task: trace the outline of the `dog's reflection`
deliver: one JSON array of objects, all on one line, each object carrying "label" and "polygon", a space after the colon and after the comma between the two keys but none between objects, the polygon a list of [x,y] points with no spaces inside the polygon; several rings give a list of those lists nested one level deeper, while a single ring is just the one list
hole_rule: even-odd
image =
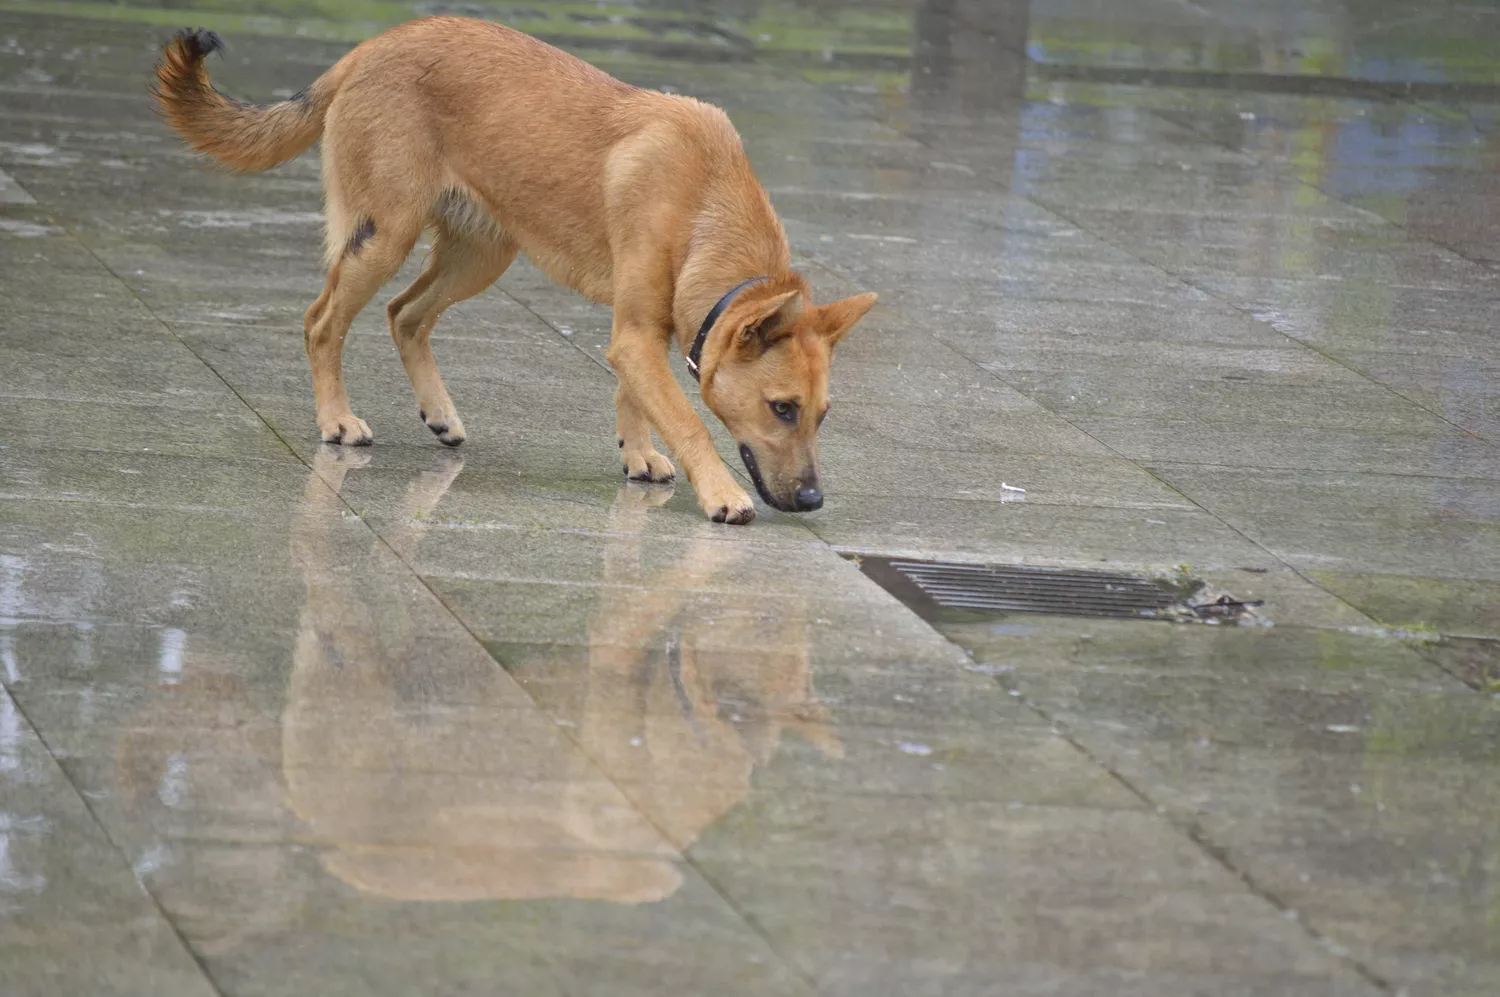
[{"label": "dog's reflection", "polygon": [[[282,760],[288,804],[328,849],[321,858],[327,871],[366,893],[401,899],[450,900],[564,897],[643,903],[673,894],[682,881],[675,855],[749,792],[752,772],[771,758],[788,726],[826,754],[839,754],[838,742],[812,691],[804,620],[765,612],[756,599],[726,593],[704,600],[703,590],[726,592],[746,553],[745,544],[704,540],[658,566],[642,563],[653,548],[642,535],[649,507],[667,496],[663,489],[626,486],[614,502],[603,544],[600,599],[589,620],[586,646],[549,645],[504,656],[509,673],[470,641],[471,653],[437,654],[415,605],[436,609],[436,602],[402,593],[412,575],[388,570],[351,571],[339,548],[346,509],[337,493],[360,459],[331,449],[320,454],[291,537],[292,552],[307,587],[282,726]],[[447,470],[419,475],[384,532],[395,556],[415,559],[424,521],[460,472],[456,460]]]}]

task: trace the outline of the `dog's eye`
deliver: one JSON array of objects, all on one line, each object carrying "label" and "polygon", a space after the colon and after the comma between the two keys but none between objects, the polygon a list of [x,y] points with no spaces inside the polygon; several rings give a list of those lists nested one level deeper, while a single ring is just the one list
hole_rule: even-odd
[{"label": "dog's eye", "polygon": [[774,414],[780,419],[787,422],[796,422],[798,409],[796,402],[778,401],[773,401],[769,403]]}]

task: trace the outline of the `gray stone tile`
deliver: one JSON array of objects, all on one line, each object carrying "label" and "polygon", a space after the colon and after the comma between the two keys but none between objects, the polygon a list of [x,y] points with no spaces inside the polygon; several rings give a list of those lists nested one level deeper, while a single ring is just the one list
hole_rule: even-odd
[{"label": "gray stone tile", "polygon": [[931,497],[891,498],[859,495],[829,506],[808,522],[819,537],[838,547],[877,553],[924,557],[947,555],[1026,563],[1057,563],[1094,568],[1107,561],[1142,568],[1166,570],[1184,562],[1203,567],[1271,567],[1275,559],[1207,513],[1194,509],[1043,505],[1024,502],[973,502]]},{"label": "gray stone tile", "polygon": [[11,698],[0,689],[0,782],[6,804],[0,812],[0,836],[5,860],[0,865],[0,983],[6,994],[31,997],[61,993],[100,992],[202,997],[217,993],[120,854],[99,826]]},{"label": "gray stone tile", "polygon": [[257,515],[280,509],[291,515],[308,475],[306,469],[286,451],[278,458],[231,455],[209,458],[163,452],[116,453],[49,448],[44,440],[20,441],[0,449],[0,494],[15,501],[72,503],[106,507],[196,511],[218,510]]},{"label": "gray stone tile", "polygon": [[484,849],[446,856],[416,849],[370,850],[352,839],[338,849],[186,842],[163,850],[145,880],[222,986],[237,993],[407,994],[439,980],[457,989],[491,990],[499,980],[531,994],[647,993],[652,979],[691,992],[710,986],[730,994],[805,995],[809,992],[757,935],[691,868],[667,859],[630,862],[513,861],[517,856]]},{"label": "gray stone tile", "polygon": [[1163,479],[1289,564],[1304,569],[1494,580],[1500,557],[1500,503],[1492,482],[1473,479],[1248,470],[1185,465],[1155,468]]},{"label": "gray stone tile", "polygon": [[1034,414],[1041,412],[1037,405],[988,372],[961,357],[955,356],[952,366],[908,366],[899,362],[874,363],[840,357],[830,373],[830,396],[857,404],[899,398],[901,406],[924,405],[960,406],[972,411],[984,410]]},{"label": "gray stone tile", "polygon": [[[943,632],[964,646],[975,659],[977,669],[1012,685],[1025,682],[1018,676],[1041,675],[1047,680],[1087,682],[1087,676],[1097,672],[1113,681],[1219,684],[1251,693],[1262,686],[1349,692],[1378,692],[1387,688],[1426,692],[1459,692],[1462,688],[1398,637],[1368,633],[1371,628],[1306,628],[1294,625],[1254,626],[1186,625],[1115,620],[1015,615],[1003,623],[942,623]],[[1279,606],[1270,600],[1260,614],[1276,624]]]},{"label": "gray stone tile", "polygon": [[[24,561],[53,536],[63,545],[63,552],[144,566],[154,564],[242,565],[246,570],[285,570],[289,565],[287,539],[288,525],[285,515],[258,509],[220,509],[174,505],[135,507],[125,504],[69,502],[31,502],[8,499],[0,501],[0,551]],[[367,526],[351,515],[335,526],[333,542],[350,545],[375,540]]]},{"label": "gray stone tile", "polygon": [[[1024,979],[1067,967],[1063,977],[1133,973],[1171,980],[1175,974],[1211,973],[1232,979],[1269,970],[1359,992],[1336,961],[1183,836],[1155,816],[949,802],[872,808],[869,801],[832,798],[809,805],[784,805],[747,812],[692,848],[691,855],[827,993],[996,993],[1018,963]],[[912,843],[912,852],[877,882],[859,871],[895,837]],[[762,858],[747,853],[743,845],[762,838],[775,852]]]},{"label": "gray stone tile", "polygon": [[[885,599],[885,594],[810,534],[747,542],[709,533],[697,538],[643,530],[648,510],[642,507],[640,518],[615,513],[595,531],[448,529],[412,524],[410,566],[425,578],[608,587],[621,590],[620,613],[650,613],[652,601],[714,594],[730,605],[752,606],[757,602],[801,598],[859,602]],[[638,610],[626,597],[641,599]]]},{"label": "gray stone tile", "polygon": [[1117,244],[1128,244],[1136,255],[1173,273],[1181,275],[1289,278],[1315,278],[1323,280],[1385,281],[1392,285],[1431,288],[1461,288],[1484,284],[1494,278],[1483,267],[1446,248],[1413,238],[1406,230],[1377,222],[1336,202],[1327,202],[1332,214],[1311,220],[1303,213],[1305,204],[1324,198],[1306,186],[1288,191],[1247,191],[1252,199],[1262,194],[1279,207],[1253,225],[1237,214],[1160,206],[1126,210],[1097,207],[1068,211],[1070,219],[1089,231]]},{"label": "gray stone tile", "polygon": [[1325,281],[1313,279],[1283,279],[1252,277],[1198,277],[1195,283],[1285,334],[1339,357],[1346,351],[1374,351],[1429,356],[1484,358],[1490,355],[1492,290],[1485,288],[1462,290],[1391,286],[1388,282]]},{"label": "gray stone tile", "polygon": [[[820,444],[821,474],[830,504],[846,496],[917,499],[939,497],[985,502],[1024,502],[1045,505],[1104,506],[1143,509],[1192,509],[1192,504],[1134,463],[1116,458],[1062,456],[1042,453],[965,454],[961,463],[936,458],[932,451],[924,448],[885,448],[862,443],[827,440]],[[1001,488],[1001,483],[1024,489],[1024,496]]]},{"label": "gray stone tile", "polygon": [[1495,362],[1434,355],[1369,353],[1345,349],[1339,358],[1361,372],[1460,428],[1492,440],[1500,437],[1500,393],[1495,387],[1500,371]]},{"label": "gray stone tile", "polygon": [[959,405],[893,405],[851,400],[839,402],[836,422],[832,416],[820,435],[831,443],[850,445],[857,440],[883,447],[927,446],[948,452],[1008,453],[1038,453],[1097,457],[1110,456],[1107,448],[1052,413],[979,410]]},{"label": "gray stone tile", "polygon": [[146,453],[171,453],[209,458],[232,457],[285,458],[287,450],[260,417],[242,404],[214,401],[214,408],[173,408],[156,401],[139,404],[94,400],[86,407],[74,401],[0,396],[0,418],[9,428],[8,438],[76,450],[94,451],[122,456]]},{"label": "gray stone tile", "polygon": [[151,410],[166,422],[192,422],[194,415],[178,410],[207,409],[230,411],[243,406],[211,369],[178,343],[156,350],[142,344],[132,350],[136,360],[127,368],[122,368],[115,359],[105,356],[61,356],[56,353],[0,348],[0,366],[11,372],[0,391],[6,399],[128,404]]},{"label": "gray stone tile", "polygon": [[1154,164],[1128,164],[1106,170],[1084,158],[1069,162],[1049,162],[1044,174],[1029,177],[1015,185],[1016,191],[1108,238],[1118,234],[1092,225],[1088,219],[1101,211],[1123,211],[1202,218],[1237,219],[1244,225],[1253,219],[1276,228],[1289,221],[1368,222],[1368,215],[1261,164],[1220,162],[1205,170],[1162,169]]},{"label": "gray stone tile", "polygon": [[[642,609],[622,614],[619,625],[612,623],[615,594],[609,585],[581,585],[565,582],[505,582],[434,576],[425,581],[473,632],[487,642],[535,644],[602,644],[637,648],[655,645],[665,637],[661,629],[678,616],[694,622],[699,648],[736,652],[746,650],[746,639],[779,647],[788,634],[838,658],[860,658],[881,648],[912,645],[920,652],[941,653],[945,645],[912,614],[894,614],[890,598],[869,601],[755,594],[731,598],[709,591],[650,591],[641,597]],[[610,626],[596,632],[590,626],[590,620],[608,618]]]},{"label": "gray stone tile", "polygon": [[1309,574],[1318,583],[1375,619],[1389,626],[1462,635],[1500,636],[1500,588],[1495,582],[1481,579],[1459,579],[1348,573],[1318,570]]},{"label": "gray stone tile", "polygon": [[1411,524],[1494,524],[1500,520],[1500,498],[1488,480],[1373,473],[1296,471],[1154,463],[1151,470],[1190,497],[1228,518],[1278,511],[1290,521],[1341,520]]},{"label": "gray stone tile", "polygon": [[[1494,702],[1472,694],[1392,695],[1382,692],[1289,695],[1269,690],[1251,692],[1179,682],[1165,699],[1135,678],[1108,679],[1095,673],[1086,685],[1041,679],[1033,696],[1051,706],[1081,741],[1155,801],[1193,821],[1231,862],[1383,976],[1420,989],[1446,976],[1460,993],[1494,973],[1483,923],[1487,900],[1473,894],[1472,857],[1494,851],[1491,786],[1495,759]],[[1230,715],[1247,722],[1228,730],[1219,720]],[[1456,804],[1466,816],[1458,822],[1448,818]]]},{"label": "gray stone tile", "polygon": [[1493,694],[1500,691],[1500,638],[1461,636],[1445,636],[1438,640],[1423,641],[1421,653],[1454,677],[1479,691]]},{"label": "gray stone tile", "polygon": [[[1009,712],[1001,688],[953,660],[938,660],[916,652],[878,658],[843,660],[820,658],[793,637],[780,646],[769,644],[740,652],[693,653],[694,687],[690,689],[682,677],[682,645],[664,634],[663,647],[623,650],[596,646],[489,643],[486,648],[536,703],[561,720],[622,723],[617,715],[626,714],[643,724],[647,716],[688,717],[707,715],[738,728],[745,735],[758,724],[780,724],[792,731],[827,732],[832,745],[842,726],[925,728],[984,726],[993,721],[996,711]],[[642,673],[653,692],[641,695]],[[1024,723],[1025,717],[1009,716],[1008,720]]]},{"label": "gray stone tile", "polygon": [[1250,422],[1211,428],[1192,422],[1115,417],[1081,417],[1074,420],[1077,426],[1127,458],[1148,463],[1190,463],[1283,470],[1334,471],[1401,474],[1434,477],[1489,479],[1500,477],[1500,450],[1482,440],[1458,433],[1387,433],[1348,429],[1328,429]]},{"label": "gray stone tile", "polygon": [[1369,384],[1358,375],[1312,351],[1284,340],[1277,348],[1109,339],[1079,341],[1058,349],[1045,344],[1001,350],[996,357],[979,361],[983,367],[1005,377],[1014,371],[1065,371],[1085,374],[1108,371],[1120,374],[1122,378],[1155,376],[1182,380],[1236,377],[1273,384],[1345,387]]},{"label": "gray stone tile", "polygon": [[984,306],[969,317],[953,316],[937,334],[943,341],[978,361],[1004,361],[1013,351],[1109,349],[1112,357],[1130,356],[1129,350],[1118,348],[1120,343],[1143,343],[1142,349],[1163,349],[1165,343],[1189,345],[1218,344],[1235,347],[1289,348],[1289,338],[1232,306],[1216,300],[1169,304],[1124,301],[1050,300],[1041,297],[1011,298]]}]

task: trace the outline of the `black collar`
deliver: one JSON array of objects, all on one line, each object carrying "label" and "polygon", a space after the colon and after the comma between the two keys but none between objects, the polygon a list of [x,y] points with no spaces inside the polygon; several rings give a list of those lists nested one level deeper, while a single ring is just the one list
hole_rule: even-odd
[{"label": "black collar", "polygon": [[688,368],[696,380],[700,378],[700,369],[701,355],[708,336],[715,323],[727,308],[738,293],[748,286],[769,279],[765,277],[754,277],[737,284],[722,296],[710,311],[700,327],[687,355],[686,362]]}]

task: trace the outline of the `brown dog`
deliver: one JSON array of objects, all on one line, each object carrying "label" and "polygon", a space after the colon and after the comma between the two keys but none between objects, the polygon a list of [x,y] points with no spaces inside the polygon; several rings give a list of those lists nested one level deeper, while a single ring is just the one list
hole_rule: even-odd
[{"label": "brown dog", "polygon": [[437,16],[399,26],[356,47],[298,97],[265,107],[236,102],[211,87],[203,62],[222,43],[211,32],[181,33],[168,44],[157,70],[156,98],[167,119],[192,147],[239,171],[262,171],[294,157],[321,137],[329,274],[325,288],[306,314],[305,333],[322,439],[349,445],[370,444],[371,429],[351,412],[340,367],[343,340],[354,317],[396,272],[426,228],[436,232],[422,276],[388,304],[388,321],[426,424],[448,446],[462,443],[465,432],[430,351],[429,336],[442,310],[489,287],[522,250],[550,277],[615,310],[608,359],[617,374],[618,442],[629,477],[658,482],[674,476],[672,463],[652,448],[652,427],[683,465],[705,512],[718,522],[747,523],[755,507],[715,452],[710,435],[670,372],[667,348],[674,334],[700,378],[703,400],[733,434],[761,498],[778,509],[803,512],[821,506],[815,433],[827,409],[827,379],[832,347],[875,303],[873,292],[817,307],[791,264],[787,238],[726,114],[697,100],[634,88],[551,46],[499,24]]}]

